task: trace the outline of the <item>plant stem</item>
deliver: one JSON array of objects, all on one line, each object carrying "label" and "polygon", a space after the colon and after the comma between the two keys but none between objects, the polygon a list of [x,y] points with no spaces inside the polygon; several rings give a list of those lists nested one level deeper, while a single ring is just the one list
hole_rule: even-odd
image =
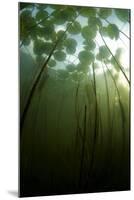
[{"label": "plant stem", "polygon": [[106,42],[101,33],[101,32],[100,30],[100,34],[103,41],[108,50],[117,64],[123,74],[129,85],[130,85],[130,82],[128,78],[124,72],[121,65],[120,65],[115,57],[106,43]]}]

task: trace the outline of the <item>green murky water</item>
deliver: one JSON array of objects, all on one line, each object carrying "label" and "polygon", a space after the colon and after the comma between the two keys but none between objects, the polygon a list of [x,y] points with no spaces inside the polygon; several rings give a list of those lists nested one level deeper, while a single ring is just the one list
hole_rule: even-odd
[{"label": "green murky water", "polygon": [[72,6],[35,4],[20,3],[20,8],[19,12],[20,20],[20,196],[29,196],[93,192],[123,190],[128,190],[130,187],[130,143],[130,101],[129,97],[130,91],[130,65],[129,61],[130,51],[130,38],[129,33],[130,23],[129,10],[101,8],[96,8]]}]

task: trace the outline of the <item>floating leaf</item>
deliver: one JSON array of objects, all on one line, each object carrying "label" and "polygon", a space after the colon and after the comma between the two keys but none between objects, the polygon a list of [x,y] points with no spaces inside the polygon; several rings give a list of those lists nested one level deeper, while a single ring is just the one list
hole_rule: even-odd
[{"label": "floating leaf", "polygon": [[58,39],[62,37],[63,37],[64,34],[64,38],[65,40],[67,36],[64,30],[61,30],[56,33]]},{"label": "floating leaf", "polygon": [[83,27],[82,31],[82,35],[85,39],[89,40],[87,39],[91,39],[95,38],[97,29],[94,27],[85,26],[86,27]]},{"label": "floating leaf", "polygon": [[97,15],[96,14],[96,9],[94,8],[87,8],[85,7],[80,10],[80,14],[85,17],[89,17]]},{"label": "floating leaf", "polygon": [[54,54],[54,58],[59,61],[64,61],[66,57],[66,54],[62,51],[56,51]]},{"label": "floating leaf", "polygon": [[130,20],[130,14],[129,10],[125,9],[114,9],[116,16],[123,22],[129,22]]},{"label": "floating leaf", "polygon": [[64,44],[66,48],[67,53],[70,54],[74,54],[76,50],[77,43],[75,39],[69,38],[65,40],[64,43]]},{"label": "floating leaf", "polygon": [[107,47],[106,46],[103,46],[99,47],[99,54],[97,54],[96,58],[99,60],[106,59],[111,55]]},{"label": "floating leaf", "polygon": [[53,47],[53,44],[50,42],[45,42],[44,47],[44,53],[48,55],[48,53],[49,55]]},{"label": "floating leaf", "polygon": [[94,27],[95,26],[96,30],[98,27],[102,27],[102,23],[100,19],[97,17],[89,17],[88,22],[89,27]]},{"label": "floating leaf", "polygon": [[31,27],[33,27],[36,23],[35,19],[32,17],[32,14],[30,10],[26,10],[22,12],[20,16],[20,29],[21,37],[27,37],[28,31],[29,31]]},{"label": "floating leaf", "polygon": [[68,30],[68,32],[72,34],[76,34],[80,33],[81,29],[81,26],[79,22],[76,21],[72,24],[71,25]]},{"label": "floating leaf", "polygon": [[52,59],[50,59],[50,61],[48,63],[49,66],[52,67],[56,66],[56,61]]},{"label": "floating leaf", "polygon": [[102,32],[103,36],[108,36],[107,29],[107,27],[102,27],[101,30],[101,34]]},{"label": "floating leaf", "polygon": [[45,42],[39,39],[35,41],[34,45],[34,49],[33,49],[35,54],[40,55],[44,53],[45,46]]},{"label": "floating leaf", "polygon": [[116,41],[119,37],[119,31],[118,27],[114,24],[110,24],[107,26],[107,30],[106,28],[108,36],[112,39],[114,39],[115,37]]},{"label": "floating leaf", "polygon": [[81,51],[78,56],[80,61],[82,62],[80,63],[85,63],[89,64],[94,61],[94,55],[90,52],[85,51]]},{"label": "floating leaf", "polygon": [[99,16],[105,19],[111,15],[112,13],[112,9],[106,8],[100,8],[98,14]]},{"label": "floating leaf", "polygon": [[44,19],[44,21],[47,16],[48,16],[48,12],[43,10],[39,10],[36,15],[36,19],[39,21]]},{"label": "floating leaf", "polygon": [[86,40],[82,43],[86,45],[84,47],[85,49],[91,51],[89,50],[94,50],[96,46],[95,42],[94,41],[89,39],[90,40]]},{"label": "floating leaf", "polygon": [[76,17],[76,13],[74,9],[70,8],[66,8],[64,9],[59,12],[58,13],[56,9],[53,13],[53,17],[55,17],[53,19],[55,24],[59,25],[63,24],[67,21],[71,21],[72,20],[75,15]]}]

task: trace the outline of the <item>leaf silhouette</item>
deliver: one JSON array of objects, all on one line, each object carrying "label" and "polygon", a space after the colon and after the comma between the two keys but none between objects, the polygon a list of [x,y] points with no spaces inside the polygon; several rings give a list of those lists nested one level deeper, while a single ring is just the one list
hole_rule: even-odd
[{"label": "leaf silhouette", "polygon": [[100,8],[98,14],[99,16],[105,19],[111,15],[112,13],[112,9],[106,8]]},{"label": "leaf silhouette", "polygon": [[48,12],[43,10],[39,10],[36,14],[36,19],[39,21],[47,17],[48,16]]},{"label": "leaf silhouette", "polygon": [[96,57],[98,60],[107,59],[110,55],[110,53],[106,46],[103,46],[99,47],[99,55],[98,53]]},{"label": "leaf silhouette", "polygon": [[112,39],[114,39],[115,37],[116,41],[119,37],[119,31],[118,27],[114,24],[109,24],[107,28],[106,28],[108,36]]},{"label": "leaf silhouette", "polygon": [[102,23],[100,19],[97,17],[89,17],[88,22],[89,27],[94,27],[96,30],[98,27],[102,27]]},{"label": "leaf silhouette", "polygon": [[86,45],[84,47],[85,49],[91,51],[89,50],[94,50],[96,46],[95,42],[93,40],[89,39],[90,40],[86,40],[82,43]]},{"label": "leaf silhouette", "polygon": [[82,35],[85,39],[89,40],[87,39],[91,39],[95,38],[97,29],[98,28],[94,27],[84,26],[86,27],[83,27],[82,31]]},{"label": "leaf silhouette", "polygon": [[56,51],[54,54],[54,58],[59,61],[64,61],[66,57],[66,54],[62,51]]},{"label": "leaf silhouette", "polygon": [[94,8],[87,8],[85,7],[81,9],[80,14],[85,17],[89,17],[96,16],[96,9]]},{"label": "leaf silhouette", "polygon": [[56,61],[52,59],[50,59],[50,61],[48,63],[49,66],[52,67],[56,66]]},{"label": "leaf silhouette", "polygon": [[64,44],[66,48],[67,53],[70,54],[74,54],[76,50],[77,43],[75,39],[69,38],[65,40],[64,43]]},{"label": "leaf silhouette", "polygon": [[128,10],[124,9],[114,9],[115,13],[118,18],[119,19],[123,22],[129,22],[130,14]]},{"label": "leaf silhouette", "polygon": [[81,62],[81,63],[88,64],[92,63],[94,61],[94,57],[93,53],[85,51],[81,51],[78,56],[78,57]]},{"label": "leaf silhouette", "polygon": [[71,25],[69,28],[68,32],[71,34],[79,34],[81,30],[81,26],[79,22],[76,21],[72,24]]}]

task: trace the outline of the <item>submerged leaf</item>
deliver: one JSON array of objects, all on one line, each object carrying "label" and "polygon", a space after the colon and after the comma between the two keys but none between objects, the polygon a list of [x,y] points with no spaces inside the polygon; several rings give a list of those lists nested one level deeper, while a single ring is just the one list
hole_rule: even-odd
[{"label": "submerged leaf", "polygon": [[59,61],[64,61],[66,57],[66,54],[62,51],[56,51],[54,54],[54,58]]}]

